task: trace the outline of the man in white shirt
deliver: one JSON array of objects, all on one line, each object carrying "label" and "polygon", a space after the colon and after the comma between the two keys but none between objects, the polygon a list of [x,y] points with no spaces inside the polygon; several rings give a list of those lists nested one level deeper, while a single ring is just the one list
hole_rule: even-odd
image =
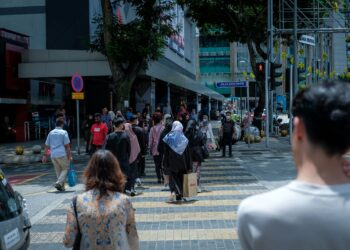
[{"label": "man in white shirt", "polygon": [[43,158],[43,162],[47,162],[47,156],[50,149],[51,153],[51,159],[53,163],[57,176],[57,180],[54,186],[59,191],[65,191],[65,183],[68,171],[69,164],[72,159],[70,147],[70,142],[67,131],[63,129],[64,123],[63,119],[58,118],[56,121],[56,128],[51,131],[48,135],[45,144],[45,152]]},{"label": "man in white shirt", "polygon": [[320,85],[315,85],[298,93],[293,104],[293,151],[297,172],[297,178],[288,185],[266,193],[250,197],[241,203],[238,213],[238,232],[243,250],[350,250],[350,177],[343,173],[346,164],[343,155],[350,149],[350,85],[346,83],[325,83]]}]

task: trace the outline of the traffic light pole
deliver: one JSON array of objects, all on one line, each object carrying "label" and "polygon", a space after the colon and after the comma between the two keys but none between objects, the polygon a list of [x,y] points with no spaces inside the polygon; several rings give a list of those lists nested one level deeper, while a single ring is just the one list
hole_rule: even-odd
[{"label": "traffic light pole", "polygon": [[[268,50],[268,62],[271,62],[266,64],[266,69],[268,66],[268,71],[267,76],[269,75],[271,70],[270,69],[271,65],[269,64],[273,62],[273,0],[268,0]],[[272,105],[268,105],[270,104],[269,97],[268,98],[270,89],[267,81],[267,86],[264,88],[266,88],[268,92],[266,100],[266,111],[267,113],[266,120],[268,120],[267,125],[268,123],[267,131],[272,131]],[[270,78],[268,79],[271,79],[271,75]]]},{"label": "traffic light pole", "polygon": [[265,143],[266,148],[269,148],[269,104],[269,97],[268,80],[268,60],[265,60],[265,96],[265,108],[266,112],[265,121],[265,133],[266,138]]}]

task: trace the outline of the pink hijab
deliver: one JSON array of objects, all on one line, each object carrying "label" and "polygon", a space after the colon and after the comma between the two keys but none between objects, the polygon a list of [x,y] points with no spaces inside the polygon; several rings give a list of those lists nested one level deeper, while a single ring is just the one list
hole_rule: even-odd
[{"label": "pink hijab", "polygon": [[136,134],[134,132],[132,129],[132,125],[130,123],[126,123],[124,124],[125,128],[125,131],[129,137],[130,138],[131,150],[130,156],[129,159],[129,163],[134,163],[137,158],[139,154],[141,151]]}]

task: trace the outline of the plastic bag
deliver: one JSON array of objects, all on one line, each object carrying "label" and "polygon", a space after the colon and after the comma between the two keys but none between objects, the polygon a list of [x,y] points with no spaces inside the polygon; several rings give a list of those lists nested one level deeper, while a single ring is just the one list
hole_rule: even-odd
[{"label": "plastic bag", "polygon": [[70,187],[74,187],[76,185],[77,181],[77,175],[74,168],[74,164],[72,163],[70,163],[70,165],[68,173],[68,183]]}]

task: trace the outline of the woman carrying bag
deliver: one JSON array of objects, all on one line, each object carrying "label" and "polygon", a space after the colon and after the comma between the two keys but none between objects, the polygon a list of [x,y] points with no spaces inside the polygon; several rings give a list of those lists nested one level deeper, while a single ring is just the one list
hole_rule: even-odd
[{"label": "woman carrying bag", "polygon": [[74,197],[72,203],[67,212],[67,222],[63,242],[66,247],[75,247],[72,249],[91,250],[103,249],[116,250],[139,250],[139,242],[135,220],[134,209],[129,198],[122,193],[124,189],[125,180],[120,168],[117,160],[112,153],[106,150],[98,150],[92,157],[89,162],[84,174],[86,179],[86,192]]},{"label": "woman carrying bag", "polygon": [[192,162],[190,153],[188,145],[188,140],[185,136],[183,132],[183,126],[179,121],[175,121],[172,126],[172,130],[163,138],[164,146],[164,167],[166,172],[170,174],[170,187],[171,195],[169,199],[170,202],[183,200],[183,179],[185,174],[192,171]]},{"label": "woman carrying bag", "polygon": [[208,155],[204,155],[204,152],[208,153],[207,152],[206,145],[207,137],[206,139],[206,134],[202,133],[197,127],[196,125],[196,121],[192,120],[191,119],[188,123],[185,134],[186,138],[188,138],[189,142],[189,145],[191,156],[193,163],[193,170],[197,175],[197,192],[199,193],[201,192],[200,181],[201,169],[201,165],[204,160],[207,156]]}]

